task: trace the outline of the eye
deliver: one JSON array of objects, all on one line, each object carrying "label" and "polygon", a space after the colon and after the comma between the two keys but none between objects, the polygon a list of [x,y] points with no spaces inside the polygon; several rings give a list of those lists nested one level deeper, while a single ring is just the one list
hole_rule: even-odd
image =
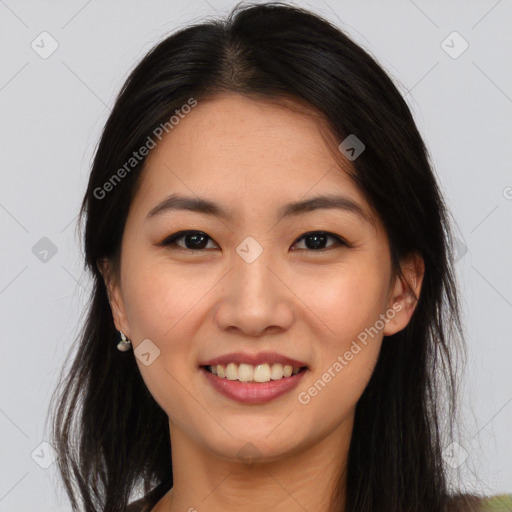
[{"label": "eye", "polygon": [[[208,247],[208,241],[215,243],[207,234],[201,231],[181,231],[166,238],[160,245],[165,246],[177,246],[185,250],[200,251],[207,249],[211,249],[216,247]],[[348,246],[349,245],[345,240],[338,236],[328,232],[322,231],[314,231],[305,234],[300,237],[294,245],[304,240],[306,247],[292,250],[309,250],[315,252],[320,252],[324,250],[329,249],[333,246],[340,245]],[[330,237],[335,243],[325,247],[326,242]]]},{"label": "eye", "polygon": [[[199,231],[181,231],[166,238],[160,245],[169,246],[176,245],[181,248],[185,250],[196,250],[194,251],[205,249],[208,240],[212,240],[206,233]],[[184,246],[176,242],[184,240]]]},{"label": "eye", "polygon": [[[330,249],[334,245],[343,245],[348,246],[348,243],[340,237],[331,233],[323,231],[315,231],[304,234],[300,237],[296,243],[297,243],[301,240],[305,241],[306,249],[298,249],[301,250],[311,250],[315,252],[320,252],[326,249]],[[324,246],[328,238],[335,240],[335,243],[327,247]]]}]

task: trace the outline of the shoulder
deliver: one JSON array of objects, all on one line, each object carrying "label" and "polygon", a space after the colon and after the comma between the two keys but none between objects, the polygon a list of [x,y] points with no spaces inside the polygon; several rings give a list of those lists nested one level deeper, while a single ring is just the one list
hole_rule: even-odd
[{"label": "shoulder", "polygon": [[489,498],[483,500],[482,508],[482,512],[493,511],[512,512],[512,493],[510,494],[503,494],[499,495]]},{"label": "shoulder", "polygon": [[459,495],[450,496],[446,512],[500,512],[512,512],[512,494],[504,494],[491,497],[483,497],[472,494],[457,494]]}]

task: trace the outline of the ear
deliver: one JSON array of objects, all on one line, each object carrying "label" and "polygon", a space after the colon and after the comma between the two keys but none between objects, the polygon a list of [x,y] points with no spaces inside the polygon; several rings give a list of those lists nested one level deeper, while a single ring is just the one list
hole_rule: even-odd
[{"label": "ear", "polygon": [[104,258],[99,260],[95,263],[104,280],[108,298],[110,305],[114,323],[117,330],[123,332],[129,340],[131,339],[130,332],[126,316],[124,302],[122,296],[119,280],[117,274],[113,271],[111,262],[108,259]]},{"label": "ear", "polygon": [[401,261],[401,268],[403,276],[396,276],[395,281],[390,293],[390,297],[388,305],[388,311],[394,311],[395,315],[391,321],[387,322],[383,332],[384,336],[389,336],[394,334],[405,328],[408,324],[415,310],[420,295],[425,269],[424,262],[421,256],[417,253],[413,253]]}]

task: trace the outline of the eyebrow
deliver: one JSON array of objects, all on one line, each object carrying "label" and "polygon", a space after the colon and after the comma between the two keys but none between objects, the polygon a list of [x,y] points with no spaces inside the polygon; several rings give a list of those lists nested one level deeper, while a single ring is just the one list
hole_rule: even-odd
[{"label": "eyebrow", "polygon": [[[359,203],[346,196],[334,195],[319,195],[312,198],[287,204],[280,208],[278,215],[278,221],[287,217],[300,215],[309,212],[322,209],[337,209],[355,214],[368,223],[373,225],[371,217]],[[168,211],[175,210],[186,210],[217,217],[228,220],[232,219],[232,214],[226,210],[220,205],[208,199],[197,197],[189,197],[176,194],[171,194],[149,211],[146,217],[146,220]]]}]

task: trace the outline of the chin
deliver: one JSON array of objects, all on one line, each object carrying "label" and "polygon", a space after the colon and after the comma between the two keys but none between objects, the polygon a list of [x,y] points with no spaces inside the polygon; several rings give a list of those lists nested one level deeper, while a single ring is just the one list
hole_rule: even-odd
[{"label": "chin", "polygon": [[[296,433],[296,429],[283,430],[280,436],[277,433],[267,434],[273,430],[265,428],[263,432],[258,428],[253,429],[253,434],[247,429],[245,423],[243,433],[232,437],[223,434],[221,439],[214,439],[210,438],[204,442],[211,451],[215,452],[220,457],[232,461],[239,461],[247,464],[251,464],[257,462],[273,462],[299,452],[305,443],[300,442],[295,438],[290,438],[289,433],[292,432]],[[236,431],[242,432],[241,427]]]}]

